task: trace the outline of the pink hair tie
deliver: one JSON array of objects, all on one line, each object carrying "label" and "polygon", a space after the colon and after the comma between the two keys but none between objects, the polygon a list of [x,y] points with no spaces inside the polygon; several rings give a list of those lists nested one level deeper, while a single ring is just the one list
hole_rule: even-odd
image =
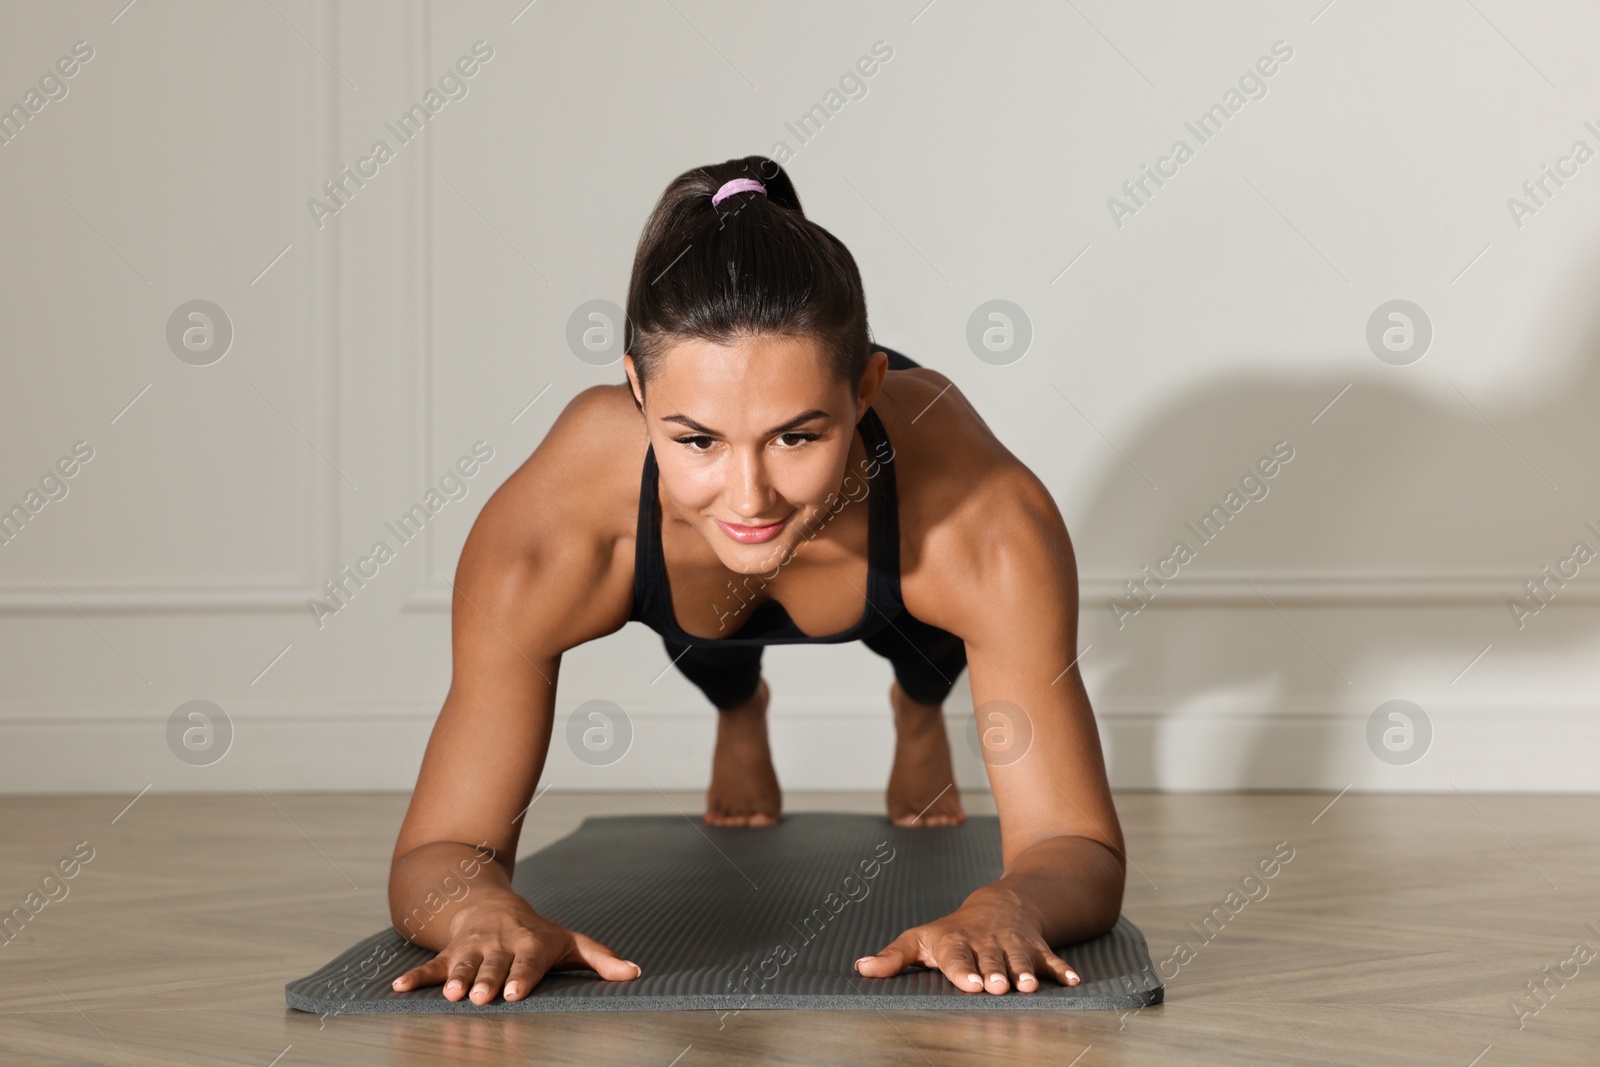
[{"label": "pink hair tie", "polygon": [[723,200],[735,194],[743,192],[757,192],[766,197],[766,187],[759,181],[746,178],[732,179],[724,184],[712,195],[711,201],[713,206],[717,205]]}]

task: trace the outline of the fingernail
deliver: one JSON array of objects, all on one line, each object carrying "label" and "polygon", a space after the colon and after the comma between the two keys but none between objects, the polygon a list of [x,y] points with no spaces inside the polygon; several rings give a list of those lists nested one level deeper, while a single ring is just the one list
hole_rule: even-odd
[{"label": "fingernail", "polygon": [[855,961],[855,966],[858,968],[864,963],[873,958],[873,957],[868,956],[866,957],[861,957]]},{"label": "fingernail", "polygon": [[994,973],[989,976],[989,982],[1004,982],[1004,976],[998,973]]},{"label": "fingernail", "polygon": [[969,984],[974,983],[983,984],[981,977],[977,974],[973,973],[968,975],[966,980]]},{"label": "fingernail", "polygon": [[513,999],[518,995],[520,987],[514,982],[508,982],[505,987],[504,995],[506,999]]},{"label": "fingernail", "polygon": [[392,988],[398,990],[402,987],[402,980],[397,978],[392,983]]},{"label": "fingernail", "polygon": [[636,972],[635,977],[638,977],[642,972],[642,968],[638,964],[631,961],[623,961],[634,967]]}]

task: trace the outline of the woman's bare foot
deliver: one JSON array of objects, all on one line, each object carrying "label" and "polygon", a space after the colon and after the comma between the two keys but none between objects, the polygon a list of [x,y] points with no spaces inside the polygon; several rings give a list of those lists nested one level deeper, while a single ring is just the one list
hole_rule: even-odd
[{"label": "woman's bare foot", "polygon": [[771,826],[778,821],[781,809],[781,792],[771,758],[766,725],[766,713],[770,692],[763,677],[754,696],[742,706],[718,710],[718,727],[711,780],[706,799],[705,823],[721,826]]},{"label": "woman's bare foot", "polygon": [[955,784],[949,746],[941,707],[916,702],[904,693],[896,680],[890,691],[897,736],[894,760],[886,794],[888,814],[896,826],[956,826],[966,819]]}]

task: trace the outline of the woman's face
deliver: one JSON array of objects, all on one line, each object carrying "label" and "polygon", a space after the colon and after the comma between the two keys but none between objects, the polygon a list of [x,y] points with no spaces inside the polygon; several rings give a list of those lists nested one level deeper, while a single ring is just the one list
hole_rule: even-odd
[{"label": "woman's face", "polygon": [[[819,341],[807,336],[754,335],[724,345],[688,338],[671,344],[656,361],[642,410],[661,476],[663,505],[696,527],[729,570],[755,575],[787,562],[809,526],[813,533],[826,522],[830,506],[840,493],[859,417],[863,416],[882,380],[869,371],[859,393],[833,376]],[[631,354],[623,360],[636,397],[641,396]]]}]

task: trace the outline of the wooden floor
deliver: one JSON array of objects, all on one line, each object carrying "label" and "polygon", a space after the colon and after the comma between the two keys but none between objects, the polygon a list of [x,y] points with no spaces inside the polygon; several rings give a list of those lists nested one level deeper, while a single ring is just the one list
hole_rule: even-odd
[{"label": "wooden floor", "polygon": [[[94,849],[61,898],[46,905],[0,953],[0,1061],[8,1064],[277,1065],[554,1063],[691,1067],[707,1064],[1140,1064],[1475,1065],[1600,1064],[1600,808],[1600,797],[1316,794],[1118,794],[1132,861],[1124,912],[1144,930],[1167,985],[1165,1004],[1136,1013],[907,1012],[572,1013],[482,1017],[305,1015],[285,1007],[283,986],[385,924],[387,859],[408,798],[398,794],[161,795],[130,797],[0,798],[0,911],[10,912],[80,840]],[[519,851],[523,856],[574,829],[586,814],[672,811],[660,794],[550,794],[533,806]],[[1294,857],[1226,922],[1201,923],[1281,841]],[[882,810],[879,796],[789,794],[788,810]],[[968,811],[993,812],[987,796],[968,796]],[[1527,992],[1528,981],[1546,981],[1543,1005]],[[699,798],[684,793],[670,800],[691,811]],[[1525,1003],[1520,1030],[1512,1000]]]}]

